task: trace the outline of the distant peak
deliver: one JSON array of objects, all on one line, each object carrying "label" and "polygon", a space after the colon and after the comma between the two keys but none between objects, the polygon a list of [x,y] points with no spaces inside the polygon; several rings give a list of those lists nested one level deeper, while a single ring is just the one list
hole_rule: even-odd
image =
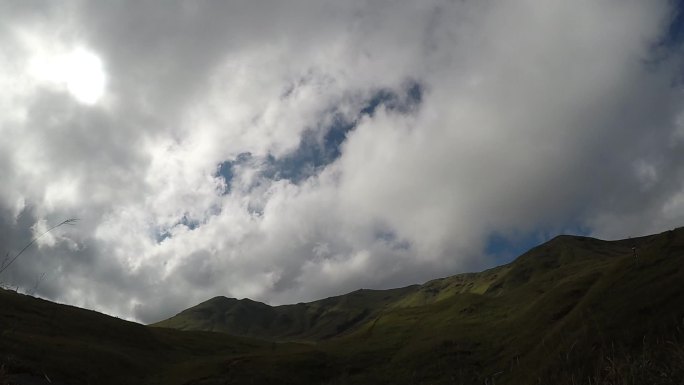
[{"label": "distant peak", "polygon": [[565,234],[561,234],[551,239],[551,241],[556,240],[594,240],[596,239],[591,237],[580,235]]},{"label": "distant peak", "polygon": [[239,301],[237,299],[223,296],[216,296],[200,304],[200,305],[213,304],[232,304]]},{"label": "distant peak", "polygon": [[222,296],[216,296],[211,298],[207,301],[219,300],[226,299],[228,299],[228,297]]},{"label": "distant peak", "polygon": [[605,242],[599,239],[586,236],[578,235],[561,234],[551,239],[545,243],[539,246],[550,245],[555,245],[571,243],[575,244],[580,243]]},{"label": "distant peak", "polygon": [[237,301],[235,300],[237,299],[224,296],[217,296],[208,300],[207,302],[218,301],[227,301],[225,300],[232,301]]}]

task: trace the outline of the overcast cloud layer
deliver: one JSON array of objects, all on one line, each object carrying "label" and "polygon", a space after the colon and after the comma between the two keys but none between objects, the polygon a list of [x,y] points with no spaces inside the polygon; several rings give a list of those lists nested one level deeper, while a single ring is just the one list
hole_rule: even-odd
[{"label": "overcast cloud layer", "polygon": [[671,27],[678,16],[673,2],[654,0],[324,1],[128,2],[37,2],[0,0],[0,249],[14,254],[44,229],[72,216],[80,218],[78,225],[52,231],[1,276],[0,281],[29,290],[44,272],[37,295],[145,322],[157,321],[215,295],[247,297],[275,304],[312,300],[357,289],[395,287],[502,263],[500,248],[492,249],[492,240],[540,239],[566,231],[613,239],[660,231],[684,225],[684,100],[682,48]]}]

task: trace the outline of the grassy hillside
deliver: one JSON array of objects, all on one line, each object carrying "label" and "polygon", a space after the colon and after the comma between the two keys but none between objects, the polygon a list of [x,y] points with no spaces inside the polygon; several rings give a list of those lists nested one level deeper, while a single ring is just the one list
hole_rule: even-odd
[{"label": "grassy hillside", "polygon": [[[582,237],[559,237],[525,254],[509,266],[485,272],[485,276],[467,276],[482,286],[489,282],[482,294],[456,290],[453,296],[435,296],[441,299],[428,305],[393,309],[337,344],[353,351],[362,345],[370,355],[391,356],[390,363],[376,366],[370,372],[358,374],[358,379],[394,377],[397,383],[479,383],[516,384],[524,383],[561,384],[586,383],[681,384],[684,379],[684,352],[681,329],[684,325],[684,300],[683,279],[684,233],[680,230],[655,236],[616,242],[606,242]],[[638,262],[633,257],[632,246],[638,248]],[[445,281],[461,282],[456,276]]]},{"label": "grassy hillside", "polygon": [[240,300],[223,297],[216,297],[184,311],[167,320],[157,323],[152,326],[189,330],[217,331],[242,336],[247,336],[272,340],[320,340],[342,335],[362,325],[396,302],[417,291],[418,285],[405,288],[386,290],[359,290],[345,295],[333,297],[314,302],[272,307],[265,304],[247,299]]},{"label": "grassy hillside", "polygon": [[0,289],[0,384],[133,384],[181,384],[192,383],[222,372],[227,362],[245,362],[252,355],[281,357],[282,364],[297,368],[301,363],[305,368],[310,358],[319,355],[310,345],[296,344],[274,344],[232,336],[224,333],[198,332],[183,332],[170,329],[154,328],[104,315],[96,312],[59,304]]},{"label": "grassy hillside", "polygon": [[560,236],[529,251],[510,264],[478,273],[458,275],[396,290],[363,290],[310,303],[273,307],[258,302],[216,297],[157,325],[195,331],[143,326],[95,313],[4,291],[0,292],[0,360],[6,374],[0,370],[0,382],[10,374],[13,379],[50,377],[53,383],[225,384],[683,384],[684,376],[684,229],[651,236],[611,242],[582,237]]}]

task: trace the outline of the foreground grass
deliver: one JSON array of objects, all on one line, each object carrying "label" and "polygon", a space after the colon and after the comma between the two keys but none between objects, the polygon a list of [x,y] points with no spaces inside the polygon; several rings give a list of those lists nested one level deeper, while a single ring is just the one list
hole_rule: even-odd
[{"label": "foreground grass", "polygon": [[639,385],[644,384],[659,385],[684,384],[684,344],[681,339],[681,332],[667,338],[645,339],[640,347],[633,347],[617,342],[613,342],[608,346],[602,346],[592,353],[593,360],[587,360],[586,356],[580,352],[556,358],[558,360],[557,371],[547,374],[543,379],[539,378],[538,383],[552,383],[562,385],[574,385],[578,384],[595,385]]},{"label": "foreground grass", "polygon": [[10,258],[10,254],[8,252],[4,259],[0,263],[0,275],[12,265],[24,252],[38,240],[52,231],[62,226],[75,224],[79,220],[76,218],[70,218],[59,223],[49,228],[45,231],[36,236],[29,242],[16,254]]}]

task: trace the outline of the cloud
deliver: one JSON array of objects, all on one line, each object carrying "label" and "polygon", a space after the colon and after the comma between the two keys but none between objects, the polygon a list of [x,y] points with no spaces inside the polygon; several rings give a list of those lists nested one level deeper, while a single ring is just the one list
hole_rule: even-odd
[{"label": "cloud", "polygon": [[[0,247],[11,252],[20,250],[36,230],[75,215],[82,219],[76,227],[61,229],[22,257],[0,280],[28,288],[45,271],[38,295],[144,322],[156,321],[214,295],[248,297],[275,304],[311,300],[360,288],[388,288],[497,264],[490,241],[505,246],[507,238],[538,239],[569,230],[610,238],[632,236],[678,227],[684,221],[684,160],[681,41],[672,26],[677,10],[670,1],[588,1],[456,2],[435,0],[420,2],[250,2],[161,4],[157,2],[71,3],[57,7],[42,2],[0,5],[4,21],[0,55],[0,128]],[[49,67],[72,52],[87,52],[103,71],[102,95],[85,103],[66,85],[36,74],[34,62]]]}]

